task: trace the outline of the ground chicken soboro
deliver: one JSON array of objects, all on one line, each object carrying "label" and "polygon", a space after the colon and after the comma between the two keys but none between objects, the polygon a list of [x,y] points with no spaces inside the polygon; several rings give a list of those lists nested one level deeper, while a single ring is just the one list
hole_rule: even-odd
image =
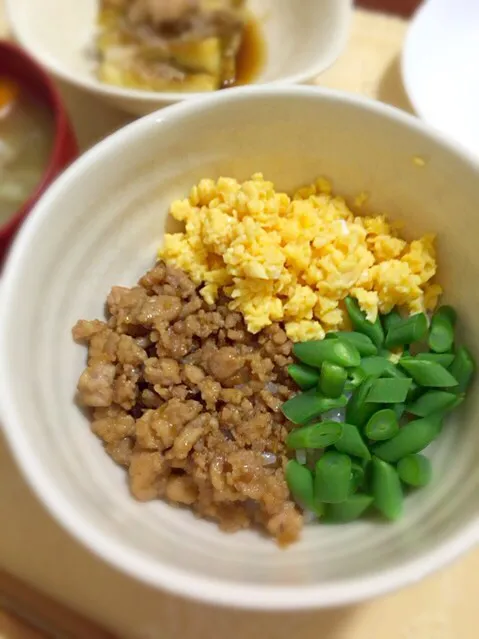
[{"label": "ground chicken soboro", "polygon": [[284,441],[289,427],[279,408],[294,392],[286,368],[291,361],[291,344],[281,326],[274,324],[254,336],[247,331],[241,314],[228,310],[226,299],[210,307],[199,295],[195,286],[184,272],[166,266],[160,262],[132,288],[113,287],[106,302],[110,316],[107,322],[80,320],[73,329],[74,339],[88,344],[88,365],[78,381],[79,401],[92,409],[92,431],[103,440],[106,451],[115,461],[127,468],[131,492],[138,499],[144,501],[160,498],[192,508],[200,516],[216,520],[224,531],[232,531],[257,525],[265,529],[282,544],[288,544],[297,538],[302,526],[302,517],[291,500],[284,475],[286,452]]}]

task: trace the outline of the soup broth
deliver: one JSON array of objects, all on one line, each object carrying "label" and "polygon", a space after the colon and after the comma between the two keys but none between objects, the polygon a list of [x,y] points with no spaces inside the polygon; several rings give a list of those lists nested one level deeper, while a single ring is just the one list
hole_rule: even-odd
[{"label": "soup broth", "polygon": [[54,136],[54,119],[49,109],[38,101],[19,85],[10,79],[0,76],[0,225],[6,223],[29,197],[38,185],[48,163],[52,151]]}]

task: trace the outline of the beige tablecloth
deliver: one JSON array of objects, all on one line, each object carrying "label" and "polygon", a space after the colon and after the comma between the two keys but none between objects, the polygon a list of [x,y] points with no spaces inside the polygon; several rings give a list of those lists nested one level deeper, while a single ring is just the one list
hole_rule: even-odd
[{"label": "beige tablecloth", "polygon": [[[234,639],[375,639],[387,635],[388,639],[472,639],[476,637],[476,587],[479,570],[479,552],[470,555],[454,566],[410,589],[360,606],[322,612],[311,612],[286,615],[244,612],[210,608],[154,591],[118,573],[91,555],[66,534],[49,516],[25,485],[0,435],[0,567],[19,577],[115,632],[120,637],[127,639],[213,639],[226,637]],[[398,58],[406,27],[402,20],[357,11],[348,48],[336,64],[318,79],[318,84],[365,94],[407,109],[408,103],[400,82]],[[103,105],[94,98],[70,88],[62,87],[83,149],[130,120],[128,116]],[[0,0],[0,34],[7,33]]]}]

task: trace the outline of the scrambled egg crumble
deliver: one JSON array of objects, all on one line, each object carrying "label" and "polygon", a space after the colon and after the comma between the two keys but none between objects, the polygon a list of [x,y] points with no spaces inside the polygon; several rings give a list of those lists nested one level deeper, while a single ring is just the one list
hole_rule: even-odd
[{"label": "scrambled egg crumble", "polygon": [[229,308],[242,312],[250,332],[255,333],[276,321],[283,321],[289,338],[295,341],[322,339],[327,331],[348,328],[348,317],[342,300],[349,295],[355,297],[369,320],[375,321],[378,311],[385,314],[398,305],[410,313],[433,310],[442,291],[439,285],[430,282],[436,271],[434,235],[427,235],[410,243],[400,238],[385,216],[356,216],[348,207],[344,199],[332,195],[330,184],[322,178],[312,185],[301,189],[291,197],[275,190],[273,183],[265,180],[261,174],[255,174],[250,180],[240,183],[233,178],[205,179],[192,188],[189,198],[173,202],[170,212],[175,219],[185,223],[184,232],[166,235],[158,257],[187,272],[197,285],[202,285],[201,294],[208,304],[214,303],[221,291],[230,298]]}]

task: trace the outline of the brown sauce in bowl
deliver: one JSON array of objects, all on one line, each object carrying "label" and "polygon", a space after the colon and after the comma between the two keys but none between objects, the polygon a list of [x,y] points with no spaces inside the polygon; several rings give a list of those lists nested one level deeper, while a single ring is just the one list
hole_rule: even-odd
[{"label": "brown sauce in bowl", "polygon": [[264,65],[266,57],[266,47],[263,33],[258,20],[251,18],[246,24],[244,29],[242,41],[236,59],[236,79],[232,86],[241,86],[253,83],[258,77]]}]

